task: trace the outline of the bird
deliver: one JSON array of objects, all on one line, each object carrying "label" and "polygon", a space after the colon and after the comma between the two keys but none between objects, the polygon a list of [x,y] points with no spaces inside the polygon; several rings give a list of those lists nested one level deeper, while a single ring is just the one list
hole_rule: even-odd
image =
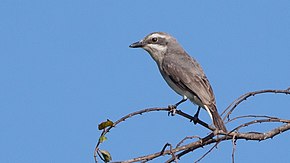
[{"label": "bird", "polygon": [[182,96],[182,100],[175,104],[176,108],[180,104],[184,102],[188,99],[194,104],[198,106],[198,110],[195,116],[198,116],[200,108],[205,109],[208,113],[214,125],[217,130],[221,130],[227,133],[227,130],[217,110],[215,97],[211,86],[202,68],[198,62],[186,52],[183,48],[174,37],[167,33],[163,32],[154,32],[149,34],[139,41],[133,43],[128,47],[133,48],[141,48],[148,52],[153,59],[157,64],[159,70],[162,76],[168,85],[178,94]]}]

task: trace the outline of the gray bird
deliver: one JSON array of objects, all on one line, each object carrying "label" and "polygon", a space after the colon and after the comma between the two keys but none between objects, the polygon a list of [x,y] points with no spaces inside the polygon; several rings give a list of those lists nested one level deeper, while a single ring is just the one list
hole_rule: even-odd
[{"label": "gray bird", "polygon": [[198,116],[199,111],[200,107],[205,109],[208,113],[214,124],[216,128],[225,132],[227,131],[225,126],[217,110],[216,105],[215,97],[212,89],[210,84],[201,67],[196,60],[189,56],[177,41],[175,38],[168,34],[163,32],[155,32],[148,35],[143,39],[130,45],[129,47],[134,48],[142,48],[148,52],[157,64],[160,72],[163,77],[169,86],[177,93],[184,98],[174,106],[178,107],[177,106],[188,99],[193,103],[199,106],[197,112],[195,116]]}]

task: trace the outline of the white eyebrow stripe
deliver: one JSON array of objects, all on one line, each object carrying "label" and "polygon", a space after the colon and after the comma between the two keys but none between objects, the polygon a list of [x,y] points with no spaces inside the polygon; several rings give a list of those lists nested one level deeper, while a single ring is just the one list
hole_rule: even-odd
[{"label": "white eyebrow stripe", "polygon": [[166,38],[166,36],[156,33],[153,34],[149,37],[151,38],[155,37],[160,38]]}]

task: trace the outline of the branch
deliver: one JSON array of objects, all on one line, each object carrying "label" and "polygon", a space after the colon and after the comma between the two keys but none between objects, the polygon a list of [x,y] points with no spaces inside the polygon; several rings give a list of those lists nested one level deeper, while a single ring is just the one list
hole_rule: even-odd
[{"label": "branch", "polygon": [[236,149],[236,143],[237,139],[234,137],[236,137],[235,134],[232,138],[232,145],[233,143],[232,152],[232,163],[234,163],[234,156]]},{"label": "branch", "polygon": [[[220,142],[228,140],[232,140],[234,136],[236,138],[234,139],[255,140],[262,141],[267,139],[272,138],[277,135],[288,130],[290,130],[290,123],[288,123],[284,125],[276,128],[265,133],[241,133],[233,132],[227,135],[216,138],[212,138],[200,144],[198,141],[196,142],[191,143],[187,145],[183,146],[186,150],[177,155],[176,155],[179,160],[180,158],[180,157],[201,147],[203,147],[213,143]],[[175,150],[174,148],[173,151]]]},{"label": "branch", "polygon": [[176,160],[174,159],[179,159],[184,155],[197,149],[211,144],[228,140],[233,140],[233,136],[235,140],[239,139],[250,140],[255,140],[262,141],[267,139],[272,138],[277,135],[288,130],[290,130],[290,120],[284,120],[280,119],[278,120],[274,119],[270,120],[266,119],[267,120],[258,120],[249,122],[245,124],[239,126],[234,129],[235,130],[242,127],[257,123],[268,122],[279,122],[286,123],[285,125],[275,128],[274,129],[264,133],[250,132],[244,133],[240,133],[232,131],[229,134],[215,138],[214,137],[215,133],[212,133],[205,137],[200,140],[178,147],[169,150],[165,150],[151,154],[127,160],[121,161],[120,162],[124,163],[128,163],[146,161],[152,160],[161,156],[167,155],[171,155],[175,153],[179,153],[174,157],[167,161],[168,162],[172,162]]},{"label": "branch", "polygon": [[[133,112],[121,118],[115,122],[114,122],[112,126],[109,127],[104,129],[100,136],[101,137],[105,136],[111,129],[119,124],[124,121],[137,115],[143,115],[141,114],[157,111],[167,111],[167,112],[171,111],[171,108],[147,108],[149,109],[144,109],[139,111]],[[194,121],[199,124],[209,129],[210,130],[214,131],[215,129],[215,128],[210,126],[206,123],[198,118],[196,118],[190,115],[185,113],[180,110],[176,110],[176,114],[177,114],[186,118],[190,120],[190,121]],[[99,147],[101,143],[100,139],[99,139],[95,148],[94,155],[95,162],[97,163],[97,157],[99,149]]]},{"label": "branch", "polygon": [[188,136],[186,137],[179,142],[176,146],[177,147],[181,146],[182,143],[184,143],[184,141],[189,139],[198,138],[200,141],[201,139],[201,137],[197,136]]},{"label": "branch", "polygon": [[194,162],[196,163],[199,162],[204,158],[211,152],[212,152],[213,149],[216,148],[219,142],[216,142],[207,152]]},{"label": "branch", "polygon": [[233,121],[244,118],[267,118],[274,119],[278,119],[280,118],[270,116],[262,115],[243,115],[245,116],[240,116],[232,118],[233,119],[227,119],[229,120],[224,123],[226,124]]},{"label": "branch", "polygon": [[[288,89],[282,90],[263,90],[251,92],[245,94],[241,96],[235,100],[222,112],[221,116],[225,114],[226,114],[223,119],[224,121],[227,118],[229,118],[229,116],[241,102],[245,101],[246,99],[252,96],[254,96],[258,94],[271,93],[275,93],[275,94],[279,93],[282,94],[286,94],[286,95],[290,94],[290,86]],[[226,113],[227,111],[227,115]]]},{"label": "branch", "polygon": [[[225,115],[223,119],[229,118],[226,124],[242,118],[265,118],[263,119],[258,119],[241,124],[237,126],[227,133],[221,131],[217,131],[214,127],[210,126],[206,123],[197,118],[185,113],[177,109],[175,113],[179,115],[197,123],[210,130],[211,132],[210,134],[202,138],[199,136],[186,137],[177,144],[174,149],[171,144],[167,143],[162,150],[162,151],[147,155],[138,157],[131,159],[120,162],[128,163],[135,162],[146,162],[165,155],[171,155],[171,158],[166,161],[169,162],[177,162],[177,159],[179,159],[184,155],[197,149],[214,143],[216,144],[197,161],[198,162],[214,149],[217,145],[223,141],[231,140],[233,144],[232,157],[232,162],[234,162],[234,156],[236,145],[236,141],[239,139],[261,141],[271,138],[277,135],[290,129],[290,120],[280,119],[276,117],[261,115],[247,115],[235,117],[231,119],[229,117],[239,104],[244,101],[248,98],[257,94],[272,93],[290,94],[290,88],[284,90],[264,90],[246,93],[238,98],[226,108],[222,115]],[[112,124],[113,125],[104,129],[100,136],[100,138],[106,135],[111,129],[119,124],[124,121],[137,115],[142,115],[143,113],[147,113],[157,111],[164,111],[168,112],[172,109],[168,107],[169,108],[151,108],[145,109],[131,113],[121,118]],[[275,128],[267,132],[262,133],[258,132],[246,132],[244,133],[238,132],[241,128],[260,123],[266,123],[264,122],[273,123],[284,123],[284,125]],[[94,154],[95,162],[97,162],[97,154],[104,161],[98,152],[100,151],[99,147],[103,140],[99,139],[95,148]],[[194,138],[198,138],[199,140],[180,146],[188,139],[191,139]],[[171,146],[169,150],[165,150],[167,146]]]},{"label": "branch", "polygon": [[238,131],[240,128],[249,126],[257,123],[270,122],[275,122],[288,123],[289,125],[290,121],[290,120],[276,119],[278,118],[272,119],[273,118],[268,118],[266,119],[254,120],[243,124],[238,126],[239,127],[237,127],[233,129],[232,130],[230,133],[236,131]]},{"label": "branch", "polygon": [[[101,137],[106,135],[111,129],[127,119],[132,117],[136,115],[143,115],[141,114],[146,113],[154,111],[167,111],[170,109],[166,108],[147,108],[149,109],[145,109],[131,113],[121,118],[115,122],[114,122],[112,126],[109,127],[104,129],[100,136]],[[99,146],[101,143],[100,139],[99,139],[95,148],[94,154],[94,158],[96,163],[98,162],[97,159],[98,152],[99,148]]]}]

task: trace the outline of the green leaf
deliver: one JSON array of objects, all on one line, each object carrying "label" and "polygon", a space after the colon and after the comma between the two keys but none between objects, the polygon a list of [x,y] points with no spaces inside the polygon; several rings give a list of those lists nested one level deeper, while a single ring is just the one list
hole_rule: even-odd
[{"label": "green leaf", "polygon": [[104,135],[99,138],[100,143],[105,142],[103,141],[107,140],[107,137],[105,137]]},{"label": "green leaf", "polygon": [[105,161],[105,162],[109,162],[113,159],[112,158],[109,152],[105,150],[100,150],[101,153]]},{"label": "green leaf", "polygon": [[108,121],[102,122],[102,123],[98,125],[98,129],[101,130],[107,128],[105,127],[113,126],[113,122],[108,119],[106,120]]}]

